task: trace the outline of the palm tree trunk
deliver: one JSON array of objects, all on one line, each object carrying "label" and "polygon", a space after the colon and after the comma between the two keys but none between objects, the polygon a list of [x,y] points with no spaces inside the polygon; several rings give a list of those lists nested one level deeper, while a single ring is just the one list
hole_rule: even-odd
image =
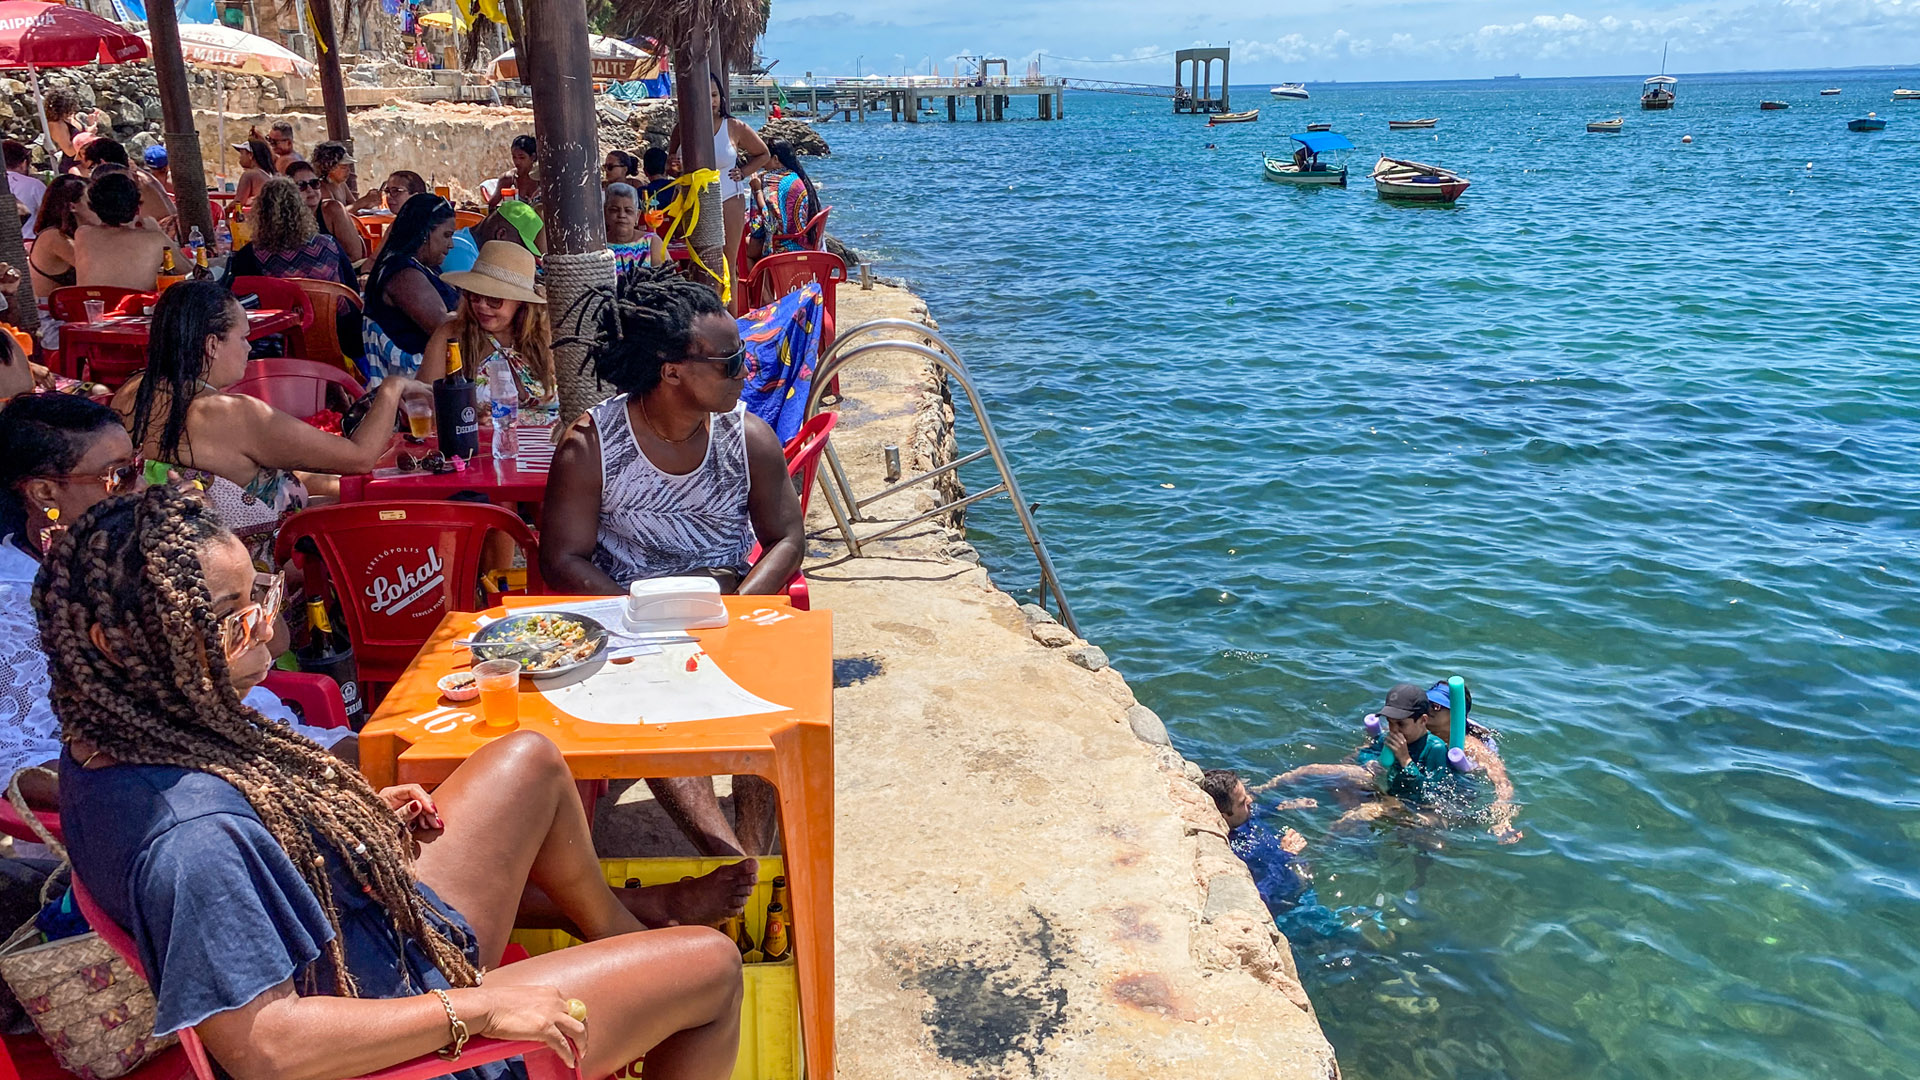
[{"label": "palm tree trunk", "polygon": [[0,261],[10,265],[21,274],[22,283],[8,310],[6,320],[19,328],[37,336],[39,321],[25,244],[20,230],[6,224],[19,221],[19,206],[8,184],[0,184],[0,214]]}]

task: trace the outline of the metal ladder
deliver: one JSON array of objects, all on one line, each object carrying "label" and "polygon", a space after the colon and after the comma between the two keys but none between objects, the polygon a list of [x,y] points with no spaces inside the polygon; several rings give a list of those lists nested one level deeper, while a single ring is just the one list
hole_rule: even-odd
[{"label": "metal ladder", "polygon": [[[865,544],[1000,494],[1007,495],[1033,549],[1040,571],[1040,596],[1043,607],[1048,593],[1053,597],[1060,621],[1078,636],[1079,630],[1047,549],[1000,444],[975,385],[954,349],[935,329],[907,319],[889,318],[865,322],[841,334],[816,367],[804,416],[810,418],[817,413],[826,390],[843,368],[863,357],[889,350],[905,351],[935,363],[946,376],[963,388],[986,446],[914,477],[903,479],[867,497],[858,498],[830,440],[824,454],[833,483],[822,483],[822,491],[851,555],[859,557]],[[854,522],[871,521],[860,513],[872,504],[991,456],[1002,482],[861,537],[854,531]],[[856,338],[882,337],[854,347]]]}]

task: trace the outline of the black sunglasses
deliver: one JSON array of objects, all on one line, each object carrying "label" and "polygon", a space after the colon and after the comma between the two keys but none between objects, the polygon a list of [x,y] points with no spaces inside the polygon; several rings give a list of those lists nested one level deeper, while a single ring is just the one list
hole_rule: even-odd
[{"label": "black sunglasses", "polygon": [[697,356],[684,358],[689,361],[723,364],[723,377],[730,379],[739,379],[746,371],[746,347],[743,343],[735,352],[722,356]]},{"label": "black sunglasses", "polygon": [[295,181],[297,188],[301,190],[314,190],[322,187],[323,181],[317,178],[308,180]]}]

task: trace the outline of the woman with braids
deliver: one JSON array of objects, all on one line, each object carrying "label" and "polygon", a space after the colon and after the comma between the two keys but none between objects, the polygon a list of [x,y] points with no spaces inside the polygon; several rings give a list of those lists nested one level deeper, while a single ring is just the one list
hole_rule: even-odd
[{"label": "woman with braids", "polygon": [[[636,579],[711,574],[729,592],[770,594],[782,591],[800,568],[804,547],[803,520],[778,439],[769,426],[744,408],[745,354],[736,321],[712,289],[665,266],[622,277],[610,322],[591,354],[597,376],[620,393],[582,416],[565,435],[552,462],[540,526],[542,574],[555,594],[625,595]],[[657,798],[705,854],[758,854],[771,850],[774,804],[772,787],[759,777],[734,776],[738,829],[728,828],[708,779],[649,780]],[[765,551],[750,567],[748,555],[756,539]]]},{"label": "woman with braids", "polygon": [[112,406],[124,417],[156,480],[169,469],[202,482],[230,525],[258,554],[269,554],[281,520],[306,505],[309,481],[295,472],[331,475],[369,473],[388,446],[403,393],[428,394],[425,387],[410,379],[391,379],[376,390],[369,411],[351,438],[326,433],[256,398],[225,392],[245,375],[249,349],[246,313],[225,286],[205,281],[179,283],[162,294],[155,310],[145,371],[120,387]]},{"label": "woman with braids", "polygon": [[[737,947],[702,922],[740,910],[755,881],[750,860],[693,881],[648,889],[612,889],[604,882],[575,786],[558,748],[536,732],[514,732],[480,749],[431,794],[412,785],[378,791],[304,738],[259,716],[234,691],[232,669],[265,664],[265,608],[251,597],[256,574],[243,547],[192,489],[161,487],[100,503],[53,546],[34,597],[64,740],[60,808],[76,876],[134,940],[158,998],[157,1033],[193,1026],[216,1062],[236,1080],[310,1080],[367,1074],[437,1050],[465,1080],[503,1080],[516,1074],[511,1062],[460,1070],[459,1055],[469,1035],[542,1042],[598,1080],[644,1054],[650,1076],[721,1080],[730,1074],[738,1044],[741,980]],[[571,928],[586,944],[499,968],[515,921]]]},{"label": "woman with braids", "polygon": [[777,178],[766,174],[756,178],[755,189],[759,196],[760,232],[756,239],[767,254],[810,250],[805,240],[773,240],[775,236],[801,234],[821,209],[817,191],[792,145],[783,139],[770,143],[771,153],[785,173]]},{"label": "woman with braids", "polygon": [[363,335],[366,344],[365,371],[369,384],[394,376],[415,376],[429,338],[444,323],[459,299],[458,290],[441,279],[440,268],[452,245],[456,222],[453,207],[437,195],[419,195],[408,200],[394,219],[382,247],[369,270],[364,294]]},{"label": "woman with braids", "polygon": [[[47,666],[31,604],[31,591],[45,549],[90,508],[112,495],[145,490],[148,481],[120,418],[111,409],[76,395],[44,393],[24,395],[0,410],[0,772],[9,775],[25,766],[55,764],[60,752],[59,729],[50,708]],[[278,721],[289,724],[349,761],[357,743],[348,730],[303,727],[275,694],[258,685],[268,673],[264,666],[232,668],[235,687],[249,706]],[[57,800],[57,787],[37,773],[23,778],[23,793],[35,804],[50,806]]]}]

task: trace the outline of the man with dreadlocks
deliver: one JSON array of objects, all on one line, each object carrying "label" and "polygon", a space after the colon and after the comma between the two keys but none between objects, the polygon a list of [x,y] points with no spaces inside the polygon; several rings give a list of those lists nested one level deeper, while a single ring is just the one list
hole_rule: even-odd
[{"label": "man with dreadlocks", "polygon": [[[741,402],[747,363],[737,323],[713,289],[664,266],[625,275],[591,356],[598,377],[620,392],[577,420],[558,446],[549,476],[541,523],[541,570],[555,593],[625,595],[636,580],[710,574],[730,593],[780,593],[800,569],[804,548],[803,519],[778,436]],[[765,779],[734,776],[735,825],[729,826],[707,778],[649,779],[655,798],[705,855],[766,854],[773,841],[775,793]],[[756,540],[765,553],[750,565],[747,559]]]},{"label": "man with dreadlocks", "polygon": [[[755,880],[750,860],[696,881],[656,889],[614,890],[604,884],[576,789],[558,750],[540,734],[516,731],[475,754],[432,794],[412,785],[375,792],[358,773],[243,704],[229,677],[232,667],[259,662],[273,613],[251,599],[255,575],[245,549],[196,491],[161,487],[104,500],[80,517],[49,551],[34,596],[66,748],[61,760],[61,810],[76,876],[134,940],[158,996],[157,1033],[194,1026],[212,1055],[235,1080],[317,1080],[370,1073],[437,1050],[453,1065],[469,1035],[541,1042],[597,1080],[645,1054],[647,1075],[720,1080],[731,1073],[739,1038],[740,956],[730,939],[708,927],[680,925],[739,911]],[[493,971],[524,908],[584,938],[587,943]],[[514,1062],[458,1071],[467,1080],[525,1076]]]}]

